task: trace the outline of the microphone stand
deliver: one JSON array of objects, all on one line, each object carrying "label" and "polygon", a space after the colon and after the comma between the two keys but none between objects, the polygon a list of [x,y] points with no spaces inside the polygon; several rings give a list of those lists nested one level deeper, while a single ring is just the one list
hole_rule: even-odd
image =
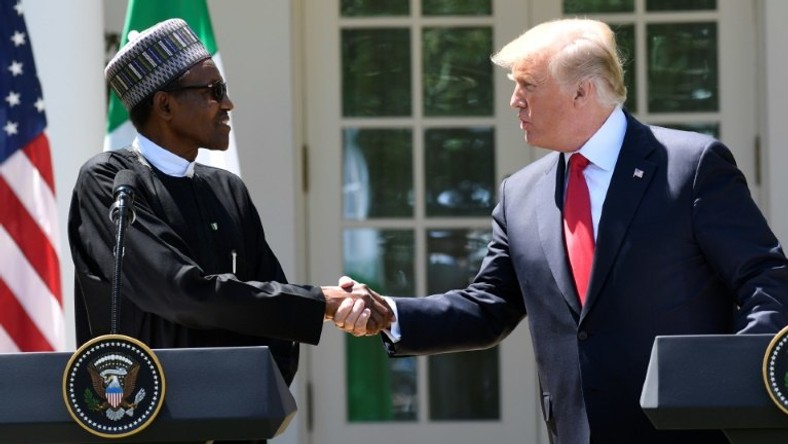
[{"label": "microphone stand", "polygon": [[[134,220],[134,211],[131,202],[133,198],[126,192],[121,192],[118,201],[112,206],[110,218],[114,219],[113,215],[117,215],[117,229],[114,250],[114,266],[112,278],[110,334],[118,334],[118,323],[120,312],[120,299],[122,263],[125,252],[125,236],[127,225]],[[131,211],[131,217],[128,216]]]}]

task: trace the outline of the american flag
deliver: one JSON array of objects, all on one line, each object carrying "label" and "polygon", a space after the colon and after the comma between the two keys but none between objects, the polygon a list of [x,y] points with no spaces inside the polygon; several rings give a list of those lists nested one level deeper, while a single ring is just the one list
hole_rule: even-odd
[{"label": "american flag", "polygon": [[63,350],[65,346],[64,320],[59,265],[59,237],[53,172],[48,140],[44,132],[46,125],[43,96],[35,68],[29,35],[26,28],[21,0],[0,0],[0,352],[17,352]]}]

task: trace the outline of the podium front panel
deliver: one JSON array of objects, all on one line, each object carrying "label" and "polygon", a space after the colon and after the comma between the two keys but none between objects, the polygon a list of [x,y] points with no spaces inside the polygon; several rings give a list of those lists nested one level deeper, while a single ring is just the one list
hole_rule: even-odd
[{"label": "podium front panel", "polygon": [[651,359],[641,397],[641,406],[657,429],[719,429],[723,430],[744,429],[784,429],[788,432],[788,418],[771,400],[764,385],[762,374],[763,359],[773,334],[757,335],[727,335],[661,336],[656,338],[652,351]]},{"label": "podium front panel", "polygon": [[[239,347],[235,348],[161,349],[155,352],[164,370],[166,381],[166,392],[164,404],[156,419],[148,428],[133,436],[111,442],[149,442],[264,439],[278,435],[285,429],[296,412],[296,404],[281,376],[267,347]],[[4,443],[87,443],[108,441],[82,429],[69,415],[62,397],[63,372],[72,353],[21,353],[17,354],[0,354],[0,440]]]}]

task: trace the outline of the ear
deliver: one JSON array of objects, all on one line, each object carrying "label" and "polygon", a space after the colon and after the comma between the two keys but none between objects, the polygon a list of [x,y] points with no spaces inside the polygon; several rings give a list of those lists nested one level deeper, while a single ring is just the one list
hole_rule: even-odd
[{"label": "ear", "polygon": [[582,79],[576,86],[574,93],[574,101],[576,105],[583,105],[589,102],[592,98],[595,93],[595,86],[591,79]]},{"label": "ear", "polygon": [[165,92],[161,91],[154,92],[153,103],[153,112],[160,118],[164,120],[170,120],[173,114],[172,109],[174,102],[171,95]]}]

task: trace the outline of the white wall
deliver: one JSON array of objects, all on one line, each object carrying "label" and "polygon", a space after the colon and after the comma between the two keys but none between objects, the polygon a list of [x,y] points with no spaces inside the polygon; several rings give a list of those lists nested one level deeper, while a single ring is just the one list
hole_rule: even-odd
[{"label": "white wall", "polygon": [[788,241],[788,197],[785,191],[788,187],[788,174],[784,171],[788,165],[788,113],[785,108],[788,103],[788,62],[785,45],[788,40],[788,29],[785,25],[785,19],[788,15],[788,3],[784,0],[763,0],[761,4],[761,14],[762,32],[764,36],[762,62],[764,85],[763,89],[762,148],[765,154],[764,167],[764,177],[767,193],[766,197],[768,218],[778,238],[785,245]]},{"label": "white wall", "polygon": [[58,0],[23,0],[26,21],[45,101],[48,124],[47,130],[53,162],[60,234],[60,260],[64,305],[67,323],[67,348],[72,351],[75,346],[73,318],[73,266],[67,240],[67,215],[70,198],[80,165],[92,154],[101,151],[105,118],[105,97],[103,83],[103,23],[101,0],[82,0],[78,8],[71,3]]}]

